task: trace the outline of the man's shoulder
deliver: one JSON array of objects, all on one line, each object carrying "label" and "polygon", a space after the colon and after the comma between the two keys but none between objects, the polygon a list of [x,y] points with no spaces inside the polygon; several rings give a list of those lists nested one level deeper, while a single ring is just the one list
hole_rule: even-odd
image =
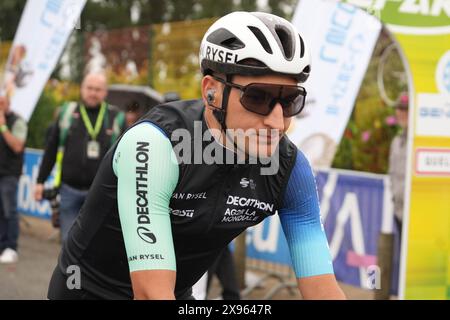
[{"label": "man's shoulder", "polygon": [[69,100],[65,101],[58,107],[62,109],[71,106],[76,107],[74,106],[78,107],[80,103],[77,101],[72,100]]},{"label": "man's shoulder", "polygon": [[175,114],[179,116],[186,115],[196,117],[204,110],[204,105],[202,100],[197,99],[195,100],[184,100],[174,101],[166,103],[161,104],[154,107],[146,114],[151,115],[155,113],[171,113]]},{"label": "man's shoulder", "polygon": [[58,111],[58,115],[61,120],[62,115],[70,110],[71,113],[75,112],[79,107],[79,102],[75,101],[64,101],[62,104],[57,107]]},{"label": "man's shoulder", "polygon": [[204,106],[202,100],[179,100],[181,101],[170,102],[153,107],[142,119],[153,122],[166,132],[170,134],[177,129],[186,129],[190,131],[194,129],[194,125],[196,121],[202,121]]},{"label": "man's shoulder", "polygon": [[279,155],[281,159],[285,159],[291,168],[295,165],[296,160],[297,156],[298,153],[301,152],[295,144],[291,141],[287,135],[286,135],[281,139],[279,147]]}]

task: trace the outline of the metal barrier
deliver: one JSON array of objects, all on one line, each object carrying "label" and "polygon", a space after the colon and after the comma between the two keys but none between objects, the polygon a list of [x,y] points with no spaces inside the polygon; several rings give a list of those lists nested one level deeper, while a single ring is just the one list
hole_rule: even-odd
[{"label": "metal barrier", "polygon": [[297,285],[296,278],[290,266],[272,263],[267,261],[247,258],[246,263],[246,270],[251,271],[261,272],[265,274],[255,282],[244,289],[241,293],[242,298],[246,298],[256,290],[262,288],[266,282],[272,279],[276,279],[277,284],[274,286],[264,295],[263,300],[271,300],[276,294],[282,290],[287,289],[290,295],[294,296]]}]

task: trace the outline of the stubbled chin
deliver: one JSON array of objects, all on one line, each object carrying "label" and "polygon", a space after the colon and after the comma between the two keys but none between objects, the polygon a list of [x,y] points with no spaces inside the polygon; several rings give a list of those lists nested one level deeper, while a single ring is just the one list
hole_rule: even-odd
[{"label": "stubbled chin", "polygon": [[274,142],[266,143],[258,143],[258,148],[250,148],[249,153],[252,157],[256,157],[264,159],[265,158],[271,158],[275,152],[279,143],[279,139]]},{"label": "stubbled chin", "polygon": [[264,140],[266,139],[259,139],[258,142],[258,148],[261,150],[271,150],[276,148],[280,142],[280,139]]}]

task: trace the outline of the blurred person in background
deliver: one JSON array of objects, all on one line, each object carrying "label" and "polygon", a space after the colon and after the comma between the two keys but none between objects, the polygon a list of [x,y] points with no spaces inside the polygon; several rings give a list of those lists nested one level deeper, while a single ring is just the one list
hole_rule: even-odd
[{"label": "blurred person in background", "polygon": [[19,215],[17,209],[17,193],[18,181],[22,171],[24,150],[27,134],[27,123],[21,117],[10,110],[10,102],[8,97],[0,95],[0,255],[0,263],[16,263],[18,260],[18,252],[17,254],[19,231]]},{"label": "blurred person in background", "polygon": [[385,279],[386,283],[381,285],[385,288],[391,288],[386,290],[381,290],[378,294],[378,299],[389,299],[389,294],[397,292],[399,277],[399,273],[401,249],[401,241],[403,222],[404,200],[407,159],[407,141],[409,113],[409,100],[407,91],[400,94],[395,106],[395,114],[397,123],[401,129],[391,143],[389,158],[389,168],[388,173],[390,178],[392,199],[394,208],[394,228],[392,236],[386,235],[383,239],[387,242],[379,246],[392,249],[390,260],[386,260],[384,265],[381,258],[379,262],[384,268],[383,272],[391,273],[390,282],[388,278]]},{"label": "blurred person in background", "polygon": [[140,119],[143,114],[139,105],[137,102],[133,102],[127,106],[126,109],[125,117],[126,127],[128,128],[130,127]]},{"label": "blurred person in background", "polygon": [[101,73],[89,73],[83,80],[81,86],[81,100],[77,102],[69,102],[63,105],[58,116],[58,125],[54,126],[49,136],[49,140],[45,150],[35,188],[35,200],[39,201],[43,199],[44,193],[44,184],[56,162],[57,168],[55,186],[59,191],[61,203],[59,220],[61,231],[61,239],[64,241],[73,222],[76,218],[90,188],[102,159],[106,153],[123,131],[125,126],[124,114],[115,107],[104,102],[107,95],[107,83],[106,76]]},{"label": "blurred person in background", "polygon": [[408,118],[409,120],[409,98],[407,92],[402,92],[395,106],[395,112],[398,124],[401,129],[398,135],[393,140],[390,147],[389,164],[389,174],[391,182],[391,188],[393,199],[395,221],[401,235],[403,218],[404,202],[405,176],[406,172],[407,148]]}]

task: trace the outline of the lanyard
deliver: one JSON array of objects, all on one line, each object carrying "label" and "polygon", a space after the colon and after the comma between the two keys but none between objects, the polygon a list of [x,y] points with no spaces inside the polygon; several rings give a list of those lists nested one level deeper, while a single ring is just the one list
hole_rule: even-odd
[{"label": "lanyard", "polygon": [[87,114],[86,109],[84,105],[81,105],[80,110],[81,115],[86,128],[88,132],[92,139],[93,140],[95,141],[101,129],[101,128],[106,110],[106,103],[102,102],[101,108],[96,120],[95,129],[93,128],[89,118]]}]

